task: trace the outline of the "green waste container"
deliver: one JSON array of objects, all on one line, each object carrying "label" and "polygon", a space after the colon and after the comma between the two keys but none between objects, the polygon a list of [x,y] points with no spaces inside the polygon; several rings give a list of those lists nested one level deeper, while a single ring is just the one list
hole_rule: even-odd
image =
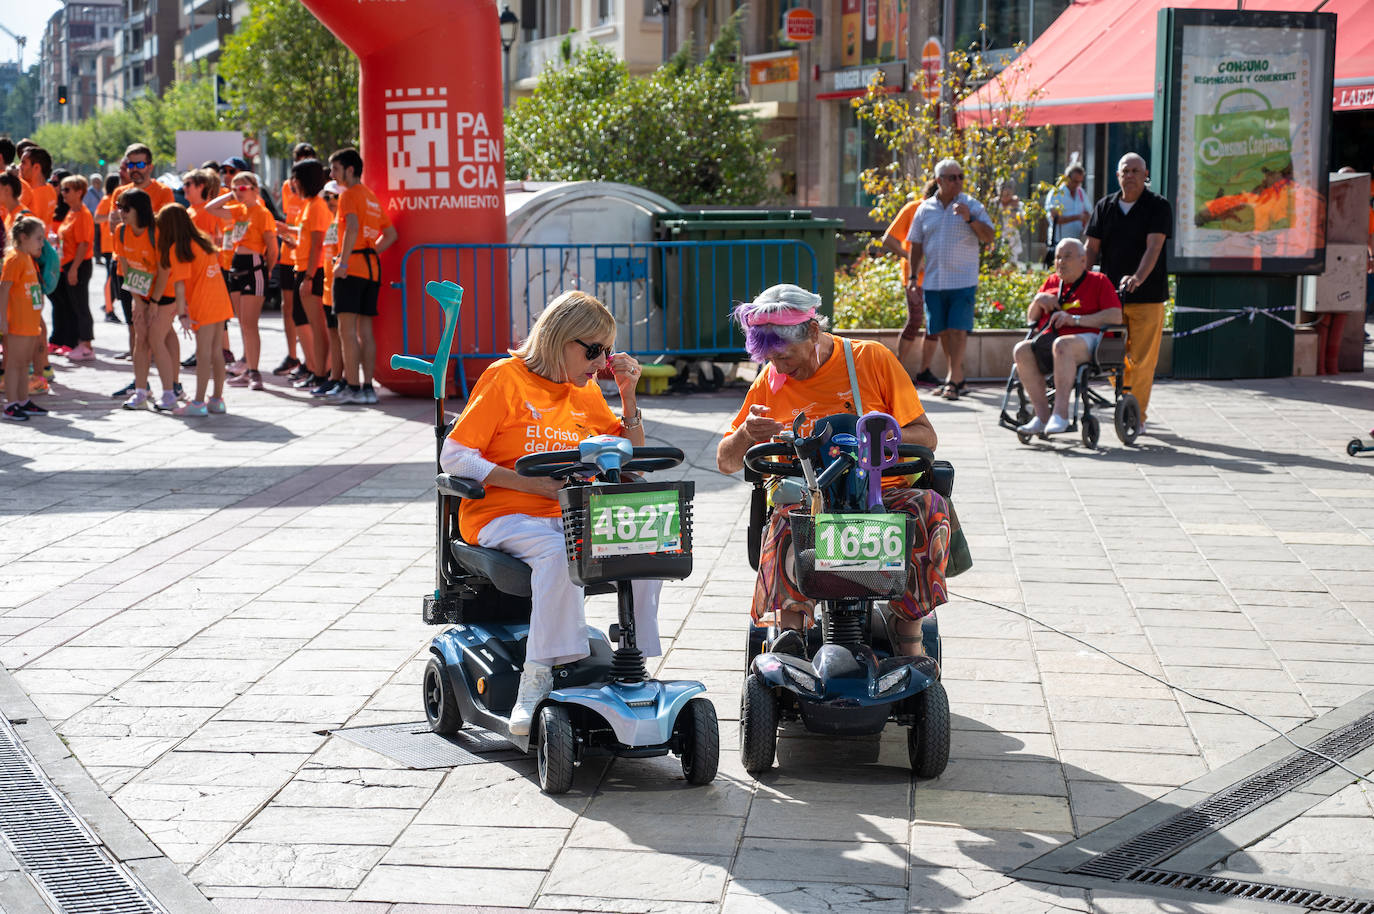
[{"label": "green waste container", "polygon": [[1294,336],[1292,328],[1261,314],[1243,314],[1221,325],[1192,334],[1187,332],[1227,317],[1226,311],[1240,311],[1247,307],[1278,310],[1275,316],[1294,323],[1299,279],[1293,276],[1261,276],[1241,274],[1215,274],[1211,275],[1179,275],[1176,288],[1176,306],[1216,310],[1212,311],[1175,313],[1172,376],[1181,379],[1224,379],[1292,376]]},{"label": "green waste container", "polygon": [[[743,351],[743,338],[729,318],[736,303],[749,300],[771,285],[787,282],[817,292],[822,298],[821,312],[828,316],[833,312],[836,235],[844,221],[812,217],[810,210],[717,210],[701,212],[656,214],[654,218],[656,241],[709,243],[661,249],[653,259],[655,302],[662,310],[663,328],[654,342],[672,350],[694,350],[707,356],[736,357]],[[746,246],[728,242],[794,240],[807,244],[815,256],[814,286],[811,259],[799,246]]]}]

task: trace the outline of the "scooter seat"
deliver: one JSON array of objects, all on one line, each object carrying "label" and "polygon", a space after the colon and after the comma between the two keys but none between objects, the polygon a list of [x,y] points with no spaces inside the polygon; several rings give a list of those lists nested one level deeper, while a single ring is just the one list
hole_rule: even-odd
[{"label": "scooter seat", "polygon": [[451,542],[451,549],[456,560],[466,568],[487,578],[501,592],[516,596],[531,596],[531,571],[527,564],[502,551],[476,546],[454,538]]}]

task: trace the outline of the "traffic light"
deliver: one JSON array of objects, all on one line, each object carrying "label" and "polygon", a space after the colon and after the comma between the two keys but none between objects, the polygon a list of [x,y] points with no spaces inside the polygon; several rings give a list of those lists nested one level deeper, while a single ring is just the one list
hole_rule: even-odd
[{"label": "traffic light", "polygon": [[64,84],[60,84],[57,89],[57,102],[60,106],[64,106],[68,104],[68,87]]},{"label": "traffic light", "polygon": [[98,166],[102,168],[106,165],[106,160],[103,156],[98,158]]}]

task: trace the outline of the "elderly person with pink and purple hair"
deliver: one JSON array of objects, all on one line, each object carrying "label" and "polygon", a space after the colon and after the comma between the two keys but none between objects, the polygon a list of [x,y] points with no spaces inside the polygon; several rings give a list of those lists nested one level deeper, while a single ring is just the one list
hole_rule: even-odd
[{"label": "elderly person with pink and purple hair", "polygon": [[[745,346],[752,359],[764,364],[717,451],[718,469],[727,475],[741,470],[747,449],[778,434],[804,411],[809,425],[826,416],[842,413],[878,411],[892,415],[901,428],[902,441],[935,449],[938,440],[911,379],[891,350],[876,342],[843,340],[828,332],[828,320],[817,312],[821,297],[794,285],[777,285],[737,309],[735,316],[745,332]],[[890,509],[908,512],[922,520],[912,551],[907,594],[891,603],[897,621],[898,649],[905,653],[920,653],[919,619],[946,600],[944,576],[953,519],[944,499],[932,490],[908,488],[902,477],[885,480],[884,501]],[[800,592],[793,579],[788,513],[797,506],[774,501],[774,509],[764,534],[752,612],[756,622],[798,632],[811,622],[814,602]],[[852,376],[846,348],[852,356]]]}]

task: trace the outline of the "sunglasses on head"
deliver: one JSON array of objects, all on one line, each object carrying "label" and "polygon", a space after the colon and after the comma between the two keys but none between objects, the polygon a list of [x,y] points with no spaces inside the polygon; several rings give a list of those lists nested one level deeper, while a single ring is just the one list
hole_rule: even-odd
[{"label": "sunglasses on head", "polygon": [[125,167],[136,170],[141,170],[148,167],[151,163],[144,161],[127,161]]},{"label": "sunglasses on head", "polygon": [[609,356],[611,348],[610,346],[602,343],[595,343],[589,344],[578,339],[572,340],[583,347],[585,352],[585,356],[588,361],[595,361],[604,354]]}]

